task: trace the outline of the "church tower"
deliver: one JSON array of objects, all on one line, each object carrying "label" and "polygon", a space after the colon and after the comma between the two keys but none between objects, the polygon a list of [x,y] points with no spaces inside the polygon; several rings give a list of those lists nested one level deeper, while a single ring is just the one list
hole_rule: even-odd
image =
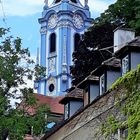
[{"label": "church tower", "polygon": [[50,96],[63,96],[65,93],[66,89],[70,88],[71,86],[71,78],[70,71],[69,67],[73,64],[72,60],[72,56],[73,52],[78,48],[76,48],[81,36],[84,32],[91,24],[92,20],[90,16],[90,13],[88,5],[88,0],[85,0],[85,5],[83,6],[80,2],[79,0],[54,0],[52,4],[49,7],[48,2],[48,0],[45,0],[45,5],[42,14],[42,18],[38,19],[41,26],[40,32],[41,36],[40,60],[40,65],[41,65],[47,68],[46,72],[46,76],[39,81],[35,81],[38,83],[36,87],[38,94],[40,94]]}]

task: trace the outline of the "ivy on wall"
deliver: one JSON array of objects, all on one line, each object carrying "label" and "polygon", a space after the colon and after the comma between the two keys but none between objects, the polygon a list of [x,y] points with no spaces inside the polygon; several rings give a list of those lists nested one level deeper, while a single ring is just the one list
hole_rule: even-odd
[{"label": "ivy on wall", "polygon": [[118,129],[127,128],[128,128],[128,133],[127,140],[140,140],[140,64],[137,69],[138,70],[133,70],[129,72],[125,75],[117,80],[112,86],[110,90],[110,91],[115,90],[119,92],[120,91],[116,89],[124,90],[120,93],[122,94],[116,93],[115,98],[116,96],[116,103],[115,107],[120,110],[123,115],[125,119],[120,120],[116,117],[112,115],[107,118],[105,123],[103,124],[102,125],[102,129],[101,129],[103,134],[108,137],[109,136],[116,133]]}]

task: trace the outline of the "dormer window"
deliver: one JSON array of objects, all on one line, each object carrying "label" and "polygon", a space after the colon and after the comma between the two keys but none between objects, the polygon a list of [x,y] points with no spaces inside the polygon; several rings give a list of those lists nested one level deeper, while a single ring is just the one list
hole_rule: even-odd
[{"label": "dormer window", "polygon": [[128,136],[128,128],[125,129],[121,128],[122,129],[118,129],[114,134],[115,135],[112,135],[114,139],[115,140],[126,140]]},{"label": "dormer window", "polygon": [[89,98],[90,102],[90,103],[94,100],[99,96],[99,81],[95,80],[97,81],[94,81],[94,83],[91,83],[90,86],[90,90],[88,91],[90,91],[89,95],[90,99]]},{"label": "dormer window", "polygon": [[64,108],[65,112],[65,120],[69,118],[69,106],[68,102],[65,106],[65,110]]},{"label": "dormer window", "polygon": [[102,95],[105,91],[105,75],[103,74],[100,78],[100,95]]},{"label": "dormer window", "polygon": [[122,59],[122,75],[126,74],[129,70],[129,56],[128,55]]},{"label": "dormer window", "polygon": [[90,101],[89,96],[89,92],[88,94],[89,90],[89,88],[88,85],[85,89],[84,98],[84,106],[85,106],[89,104],[89,99]]},{"label": "dormer window", "polygon": [[83,105],[83,90],[82,90],[78,88],[74,89],[76,88],[72,89],[72,90],[70,89],[68,93],[63,99],[59,101],[59,103],[64,105],[64,119],[66,120],[68,119],[76,113]]},{"label": "dormer window", "polygon": [[127,139],[128,135],[128,128],[124,129],[122,129],[121,134],[122,134],[121,137],[123,139]]}]

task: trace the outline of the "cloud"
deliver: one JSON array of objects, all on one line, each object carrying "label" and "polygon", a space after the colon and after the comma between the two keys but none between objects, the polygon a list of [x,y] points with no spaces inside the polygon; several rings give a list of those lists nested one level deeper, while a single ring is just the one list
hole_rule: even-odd
[{"label": "cloud", "polygon": [[[3,1],[3,5],[4,11],[6,16],[24,16],[31,15],[36,13],[41,12],[42,8],[44,4],[44,0],[3,0],[2,3]],[[2,16],[2,12],[1,13],[0,11],[0,16]],[[2,8],[0,8],[0,10],[1,12]]]},{"label": "cloud", "polygon": [[[37,13],[41,13],[42,9],[44,5],[44,0],[2,0],[4,9],[6,16],[23,16],[32,15]],[[100,13],[104,11],[106,8],[107,10],[108,5],[116,1],[117,0],[110,0],[108,3],[108,0],[89,0],[89,5],[92,12],[92,13],[97,12],[95,13]],[[0,16],[2,16],[2,6],[0,9]],[[53,0],[49,0],[49,4],[52,3]],[[84,4],[84,0],[81,0],[81,3]]]}]

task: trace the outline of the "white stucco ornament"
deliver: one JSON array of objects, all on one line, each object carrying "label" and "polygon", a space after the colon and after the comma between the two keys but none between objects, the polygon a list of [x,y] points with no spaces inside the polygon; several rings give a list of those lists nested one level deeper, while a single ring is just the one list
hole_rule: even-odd
[{"label": "white stucco ornament", "polygon": [[53,14],[49,17],[48,22],[48,27],[52,29],[53,28],[55,28],[57,24],[58,18],[56,14]]},{"label": "white stucco ornament", "polygon": [[48,95],[51,96],[55,96],[56,90],[56,82],[55,78],[51,77],[48,81],[48,85],[47,83],[48,87]]},{"label": "white stucco ornament", "polygon": [[48,66],[49,73],[55,72],[55,58],[50,58],[49,61],[49,68]]},{"label": "white stucco ornament", "polygon": [[84,23],[83,19],[79,14],[75,14],[73,17],[73,22],[75,27],[79,29],[81,29],[83,27]]}]

